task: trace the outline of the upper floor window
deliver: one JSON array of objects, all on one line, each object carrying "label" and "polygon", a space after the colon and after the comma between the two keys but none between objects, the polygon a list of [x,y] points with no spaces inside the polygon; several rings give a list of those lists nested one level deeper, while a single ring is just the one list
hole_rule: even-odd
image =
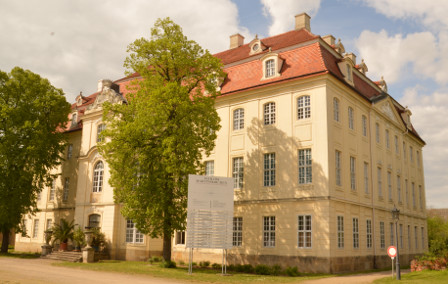
[{"label": "upper floor window", "polygon": [[298,119],[310,118],[311,111],[310,110],[310,96],[303,96],[298,98],[297,103],[298,115]]},{"label": "upper floor window", "polygon": [[350,81],[354,80],[353,79],[352,74],[352,69],[350,65],[348,63],[346,66],[347,75],[347,79]]},{"label": "upper floor window", "polygon": [[403,159],[406,159],[406,154],[407,156],[406,151],[406,144],[403,140]]},{"label": "upper floor window", "polygon": [[336,185],[340,186],[342,185],[341,176],[341,152],[337,150],[335,152],[335,169],[336,181]]},{"label": "upper floor window", "polygon": [[234,188],[241,188],[243,187],[244,171],[243,157],[236,157],[238,158],[233,158],[232,169],[232,174],[234,181]]},{"label": "upper floor window", "polygon": [[275,110],[276,112],[276,107],[274,102],[269,102],[271,103],[266,103],[264,106],[264,125],[270,125],[275,124],[276,119]]},{"label": "upper floor window", "polygon": [[390,147],[390,142],[389,131],[390,130],[386,129],[385,134],[386,138],[385,136],[386,142],[386,148],[389,149]]},{"label": "upper floor window", "polygon": [[334,120],[339,122],[340,121],[339,108],[339,100],[336,98],[334,98],[333,101],[333,106]]},{"label": "upper floor window", "polygon": [[348,110],[348,120],[349,128],[353,130],[354,128],[354,113],[353,108],[349,107]]},{"label": "upper floor window", "polygon": [[69,192],[69,188],[70,180],[67,176],[65,179],[64,185],[63,196],[63,201],[67,201],[68,200]]},{"label": "upper floor window", "polygon": [[274,76],[276,72],[275,71],[275,61],[274,59],[270,59],[265,62],[265,77],[268,78]]},{"label": "upper floor window", "polygon": [[101,136],[101,132],[105,130],[106,128],[106,124],[102,123],[103,124],[98,125],[97,130],[97,142],[101,142],[103,141],[103,137]]},{"label": "upper floor window", "polygon": [[93,178],[93,192],[101,192],[102,190],[103,183],[103,179],[104,165],[102,161],[100,161],[95,165],[94,169]]},{"label": "upper floor window", "polygon": [[379,143],[380,143],[380,127],[378,123],[376,123],[376,142]]},{"label": "upper floor window", "polygon": [[56,183],[56,180],[54,180],[53,179],[52,184],[50,189],[49,200],[52,201],[55,199]]},{"label": "upper floor window", "polygon": [[239,109],[234,110],[233,115],[233,129],[235,130],[239,130],[244,128],[244,110],[243,108],[239,108]]},{"label": "upper floor window", "polygon": [[411,146],[409,148],[410,160],[411,164],[413,161],[413,147]]},{"label": "upper floor window", "polygon": [[269,154],[264,154],[264,181],[263,185],[266,186],[275,186],[276,167],[275,158],[275,153],[267,153]]},{"label": "upper floor window", "polygon": [[395,152],[398,156],[399,152],[399,148],[398,137],[396,134],[394,137],[395,148]]},{"label": "upper floor window", "polygon": [[308,184],[312,183],[312,164],[311,149],[302,149],[304,150],[299,150],[298,157],[299,155],[298,167],[299,165],[299,184]]},{"label": "upper floor window", "polygon": [[362,132],[363,136],[367,136],[367,117],[364,115],[362,115]]},{"label": "upper floor window", "polygon": [[416,154],[417,166],[420,167],[420,152],[418,151],[416,151]]},{"label": "upper floor window", "polygon": [[213,176],[214,174],[214,161],[208,161],[206,162],[205,163],[205,175],[208,176]]},{"label": "upper floor window", "polygon": [[356,161],[355,157],[350,156],[350,178],[351,190],[355,191],[356,189]]},{"label": "upper floor window", "polygon": [[67,160],[70,160],[72,156],[73,152],[73,144],[69,144],[67,150]]}]

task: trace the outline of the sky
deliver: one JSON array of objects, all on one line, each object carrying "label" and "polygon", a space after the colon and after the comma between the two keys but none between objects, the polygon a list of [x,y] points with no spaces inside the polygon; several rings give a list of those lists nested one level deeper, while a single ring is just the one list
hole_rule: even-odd
[{"label": "sky", "polygon": [[294,15],[305,12],[311,16],[311,30],[314,34],[323,36],[329,34],[341,39],[347,52],[353,52],[359,61],[363,58],[368,67],[367,76],[375,81],[383,76],[388,86],[388,93],[404,106],[411,108],[413,125],[427,144],[424,148],[425,185],[428,208],[448,208],[448,16],[448,1],[443,0],[221,0],[60,0],[0,0],[0,71],[9,72],[15,65],[28,69],[48,79],[55,87],[63,89],[69,102],[74,102],[75,97],[82,91],[85,96],[95,92],[98,80],[103,79],[115,80],[125,76],[123,67],[127,46],[138,38],[149,37],[150,29],[158,18],[169,17],[182,27],[185,35],[213,53],[228,49],[230,35],[240,32],[248,43],[257,35],[262,38],[292,30],[294,26]]}]

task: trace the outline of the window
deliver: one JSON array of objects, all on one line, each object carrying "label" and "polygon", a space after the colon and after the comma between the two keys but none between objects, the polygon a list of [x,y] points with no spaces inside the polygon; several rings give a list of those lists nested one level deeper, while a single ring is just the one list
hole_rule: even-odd
[{"label": "window", "polygon": [[354,113],[353,108],[349,107],[348,110],[348,124],[350,129],[354,130]]},{"label": "window", "polygon": [[420,209],[423,209],[423,205],[422,192],[422,187],[423,186],[419,185],[419,201]]},{"label": "window", "polygon": [[346,66],[347,72],[347,79],[350,81],[352,81],[352,73],[350,65],[347,64]]},{"label": "window", "polygon": [[385,248],[385,229],[384,222],[380,222],[380,246],[381,248]]},{"label": "window", "polygon": [[49,200],[52,201],[55,199],[56,184],[56,180],[53,180],[52,183],[50,190],[49,196]]},{"label": "window", "polygon": [[298,156],[299,160],[298,162],[299,170],[299,184],[308,184],[312,183],[312,164],[311,149],[302,149],[304,150],[299,150]]},{"label": "window", "polygon": [[410,251],[411,249],[411,234],[410,225],[408,225],[408,231],[407,229],[408,237],[408,247]]},{"label": "window", "polygon": [[103,141],[103,137],[101,136],[101,132],[105,130],[106,128],[106,124],[102,123],[103,124],[99,124],[97,127],[97,142],[101,142]]},{"label": "window", "polygon": [[416,208],[416,204],[415,191],[415,183],[413,182],[411,183],[412,195],[412,199],[413,207]]},{"label": "window", "polygon": [[270,59],[265,62],[265,77],[267,78],[271,77],[275,75],[275,61],[274,59]]},{"label": "window", "polygon": [[47,219],[46,222],[46,230],[50,230],[51,229],[53,224],[52,219]]},{"label": "window", "polygon": [[131,220],[127,219],[126,232],[126,243],[143,243],[144,235],[141,233],[139,231],[136,227],[136,224]]},{"label": "window", "polygon": [[341,175],[341,152],[337,150],[335,152],[335,163],[336,181],[336,185],[341,186],[342,186]]},{"label": "window", "polygon": [[343,216],[337,216],[337,232],[338,244],[338,248],[344,248],[344,220]]},{"label": "window", "polygon": [[93,192],[100,192],[102,191],[103,179],[103,175],[104,165],[102,161],[100,161],[95,165],[94,169],[93,182]]},{"label": "window", "polygon": [[310,110],[310,96],[301,96],[303,97],[299,97],[297,101],[298,118],[299,120],[301,119],[310,118],[311,111]]},{"label": "window", "polygon": [[185,231],[176,231],[175,244],[178,245],[185,245],[186,242],[184,241],[186,240]]},{"label": "window", "polygon": [[42,191],[39,191],[37,194],[37,201],[40,201],[42,196]]},{"label": "window", "polygon": [[403,142],[403,158],[405,161],[406,158],[406,154],[407,156],[406,151],[406,144],[407,143]]},{"label": "window", "polygon": [[275,109],[276,111],[275,103],[273,102],[271,102],[264,105],[264,125],[270,125],[275,124],[276,117],[275,116]]},{"label": "window", "polygon": [[364,114],[362,117],[362,130],[363,136],[367,136],[367,118]]},{"label": "window", "polygon": [[214,161],[206,161],[205,164],[205,175],[208,176],[213,176],[214,174]]},{"label": "window", "polygon": [[34,221],[33,232],[33,238],[37,238],[38,237],[39,229],[39,219],[35,219]]},{"label": "window", "polygon": [[77,125],[77,114],[75,113],[72,114],[71,127],[73,127]]},{"label": "window", "polygon": [[276,168],[275,161],[275,153],[267,153],[269,154],[264,154],[264,186],[275,186],[275,179],[276,171],[275,166]]},{"label": "window", "polygon": [[390,149],[390,141],[389,134],[389,130],[386,129],[385,134],[386,138],[385,136],[386,140],[386,148],[389,149]]},{"label": "window", "polygon": [[376,123],[376,142],[379,143],[380,143],[380,127],[378,123]]},{"label": "window", "polygon": [[64,185],[63,196],[63,201],[67,201],[68,200],[69,192],[69,184],[70,180],[67,176],[65,179]]},{"label": "window", "polygon": [[242,217],[234,217],[233,220],[233,246],[236,247],[241,247],[242,245],[242,235],[243,221]]},{"label": "window", "polygon": [[355,191],[356,189],[356,159],[354,157],[350,157],[350,177],[351,183],[350,181],[351,186],[351,190]]},{"label": "window", "polygon": [[391,176],[391,172],[388,171],[387,173],[387,177],[388,189],[389,200],[392,201],[393,197],[392,199],[392,185]]},{"label": "window", "polygon": [[100,222],[101,216],[98,214],[93,214],[89,216],[89,227],[92,228],[99,228],[100,226]]},{"label": "window", "polygon": [[358,218],[353,218],[353,248],[359,248],[359,233]]},{"label": "window", "polygon": [[234,180],[234,188],[239,188],[239,189],[243,188],[244,171],[244,167],[243,158],[241,157],[236,157],[238,158],[233,158],[232,165],[232,176]]},{"label": "window", "polygon": [[336,98],[334,98],[333,101],[333,108],[334,116],[334,120],[339,122],[340,121],[339,110],[339,100]]},{"label": "window", "polygon": [[239,109],[234,110],[233,115],[233,129],[236,130],[244,129],[244,110],[243,108],[239,108]]},{"label": "window", "polygon": [[364,162],[364,182],[365,194],[368,194],[369,192],[369,171],[368,167],[369,167],[367,162]]},{"label": "window", "polygon": [[22,222],[22,228],[24,235],[21,236],[26,236],[27,234],[27,219],[23,219]]},{"label": "window", "polygon": [[372,248],[372,227],[371,220],[366,220],[366,238],[367,248]]},{"label": "window", "polygon": [[267,216],[263,217],[263,246],[266,247],[275,247],[275,216]]},{"label": "window", "polygon": [[395,135],[394,138],[395,148],[395,152],[398,156],[399,152],[399,149],[398,136]]},{"label": "window", "polygon": [[378,188],[378,195],[381,199],[382,197],[382,171],[381,167],[378,167],[377,170]]},{"label": "window", "polygon": [[414,229],[415,244],[415,248],[417,251],[418,247],[418,237],[417,226],[415,226]]},{"label": "window", "polygon": [[397,176],[397,185],[398,201],[400,203],[402,203],[401,185],[401,178],[398,174]]},{"label": "window", "polygon": [[392,223],[390,223],[390,245],[393,246],[394,246],[394,239],[395,241],[394,234],[394,224]]},{"label": "window", "polygon": [[67,160],[70,160],[72,156],[73,150],[73,144],[69,144],[67,150]]},{"label": "window", "polygon": [[422,245],[422,249],[426,248],[425,247],[425,243],[424,232],[424,227],[421,227],[421,235]]},{"label": "window", "polygon": [[408,185],[408,181],[409,180],[405,179],[405,186],[406,202],[407,206],[409,206],[409,198]]},{"label": "window", "polygon": [[400,248],[403,249],[403,225],[401,224],[399,224],[399,236]]},{"label": "window", "polygon": [[409,148],[410,161],[412,164],[413,160],[413,148],[411,145]]},{"label": "window", "polygon": [[311,215],[299,215],[298,218],[298,247],[301,248],[311,248],[312,246],[312,232]]}]

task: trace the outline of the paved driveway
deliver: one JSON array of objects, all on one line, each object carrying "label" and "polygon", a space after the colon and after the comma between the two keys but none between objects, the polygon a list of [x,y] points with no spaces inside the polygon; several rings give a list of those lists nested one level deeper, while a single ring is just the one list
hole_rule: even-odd
[{"label": "paved driveway", "polygon": [[131,275],[109,272],[103,272],[84,270],[53,266],[50,265],[55,260],[35,259],[24,259],[5,257],[0,257],[0,284],[61,284],[86,284],[90,283],[101,284],[122,284],[126,283],[139,284],[155,284],[182,283],[171,280],[156,278],[148,276]]}]

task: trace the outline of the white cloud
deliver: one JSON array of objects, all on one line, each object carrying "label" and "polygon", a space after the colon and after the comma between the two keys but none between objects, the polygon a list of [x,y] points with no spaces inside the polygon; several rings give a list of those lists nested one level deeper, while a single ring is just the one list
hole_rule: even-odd
[{"label": "white cloud", "polygon": [[369,68],[369,75],[374,78],[378,78],[383,75],[388,83],[392,83],[404,78],[415,75],[421,77],[428,78],[432,78],[438,83],[442,85],[446,84],[448,79],[448,69],[445,67],[448,62],[448,33],[443,31],[436,36],[430,32],[426,32],[414,33],[403,36],[402,34],[390,35],[384,30],[377,33],[370,31],[363,31],[355,43],[361,57],[364,58]]},{"label": "white cloud", "polygon": [[8,72],[15,66],[26,68],[47,78],[57,87],[62,88],[66,93],[69,101],[73,101],[75,96],[83,89],[85,96],[96,91],[96,81],[104,78],[117,79],[124,76],[123,62],[126,56],[126,46],[139,37],[149,37],[150,30],[157,18],[169,17],[182,27],[187,36],[212,52],[217,52],[227,49],[229,45],[229,36],[238,32],[250,37],[249,32],[238,24],[238,11],[236,5],[229,0],[174,0],[170,1],[158,0],[135,0],[124,3],[118,0],[107,0],[90,1],[86,0],[72,1],[49,0],[35,1],[16,1],[0,0],[0,50],[0,69]]},{"label": "white cloud", "polygon": [[368,0],[361,0],[367,5],[373,8],[378,12],[390,18],[401,19],[410,19],[419,21],[428,28],[435,30],[439,30],[448,27],[448,18],[446,15],[446,11],[448,11],[448,1],[444,0]]},{"label": "white cloud", "polygon": [[417,86],[406,90],[404,95],[400,101],[401,104],[409,106],[413,114],[411,118],[414,126],[422,137],[427,143],[423,150],[427,204],[437,208],[442,208],[446,207],[446,195],[448,191],[448,174],[447,170],[448,160],[448,115],[448,92],[441,90],[435,92],[431,94],[425,94],[422,87]]},{"label": "white cloud", "polygon": [[272,20],[272,23],[269,28],[269,36],[280,34],[293,29],[295,21],[294,16],[301,13],[306,12],[312,17],[316,14],[320,6],[320,0],[261,0],[264,7],[265,16],[270,16]]}]

